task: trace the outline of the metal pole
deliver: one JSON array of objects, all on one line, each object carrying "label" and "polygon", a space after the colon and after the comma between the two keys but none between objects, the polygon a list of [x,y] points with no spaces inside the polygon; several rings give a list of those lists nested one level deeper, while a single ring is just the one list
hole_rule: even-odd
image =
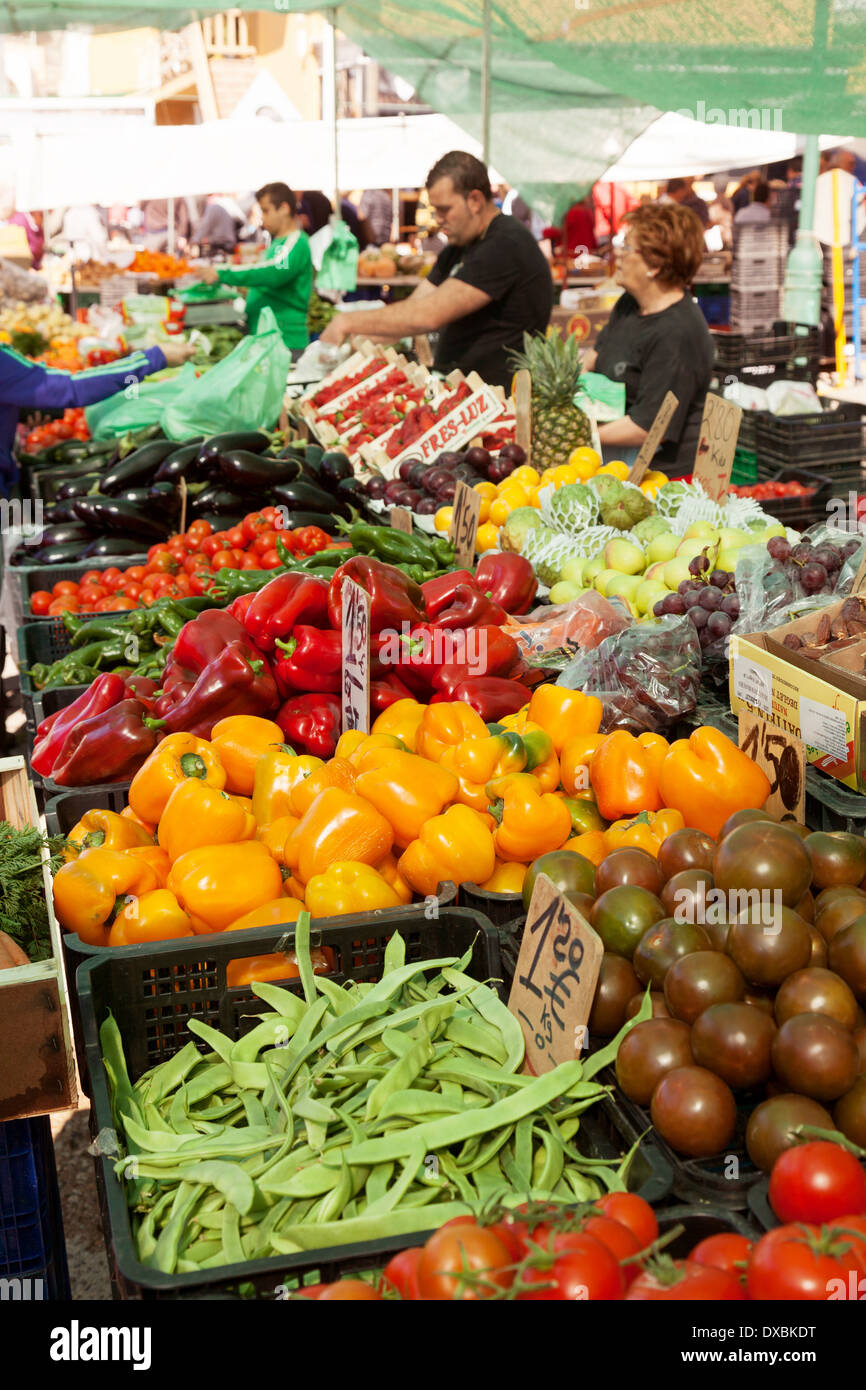
[{"label": "metal pole", "polygon": [[482,57],[481,80],[482,147],[482,155],[485,165],[489,165],[491,154],[491,0],[483,0]]},{"label": "metal pole", "polygon": [[330,126],[332,153],[332,186],[334,190],[334,212],[337,217],[341,217],[341,197],[339,183],[337,110],[337,41],[336,37],[337,7],[333,5],[326,10],[327,19],[323,44],[323,67],[322,71],[323,91],[323,118]]}]

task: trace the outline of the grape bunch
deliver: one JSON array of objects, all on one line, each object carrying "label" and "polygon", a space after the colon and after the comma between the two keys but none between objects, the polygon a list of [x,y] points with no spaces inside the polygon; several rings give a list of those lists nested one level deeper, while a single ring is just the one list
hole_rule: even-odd
[{"label": "grape bunch", "polygon": [[690,561],[689,570],[693,577],[681,582],[677,590],[657,602],[653,610],[655,616],[674,615],[686,615],[697,630],[702,650],[726,638],[740,611],[740,602],[735,591],[734,573],[723,570],[710,571],[710,560],[704,552]]},{"label": "grape bunch", "polygon": [[807,538],[792,546],[784,537],[772,537],[767,544],[767,551],[774,563],[771,572],[785,575],[796,595],[798,588],[807,597],[822,593],[831,593],[835,591],[839,574],[846,560],[860,548],[863,540],[851,538],[839,547],[825,542],[814,547]]}]

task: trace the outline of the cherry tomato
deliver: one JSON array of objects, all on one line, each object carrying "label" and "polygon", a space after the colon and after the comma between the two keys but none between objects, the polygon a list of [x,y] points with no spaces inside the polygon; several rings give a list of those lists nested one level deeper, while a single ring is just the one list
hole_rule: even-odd
[{"label": "cherry tomato", "polygon": [[212,557],[212,564],[215,571],[224,568],[236,569],[239,567],[234,554],[231,550],[218,550]]},{"label": "cherry tomato", "polygon": [[248,540],[247,536],[242,525],[236,525],[227,532],[227,544],[229,548],[245,550]]},{"label": "cherry tomato", "polygon": [[396,1290],[404,1300],[415,1300],[419,1298],[417,1279],[417,1269],[424,1247],[413,1247],[397,1253],[386,1265],[383,1271],[380,1283],[380,1289],[383,1293],[388,1288]]},{"label": "cherry tomato", "polygon": [[318,1301],[381,1301],[381,1295],[369,1284],[364,1281],[346,1278],[335,1283],[326,1288],[319,1294]]},{"label": "cherry tomato", "polygon": [[628,1227],[640,1242],[640,1247],[645,1248],[653,1243],[658,1237],[658,1223],[652,1207],[642,1197],[632,1193],[608,1193],[593,1203],[594,1207],[610,1218]]},{"label": "cherry tomato", "polygon": [[267,551],[259,557],[259,562],[260,568],[266,570],[278,568],[284,563],[276,550],[272,549]]},{"label": "cherry tomato", "polygon": [[[505,1289],[512,1282],[513,1274],[507,1267],[511,1263],[508,1250],[492,1230],[467,1223],[438,1230],[427,1242],[418,1263],[417,1276],[419,1294],[422,1299],[438,1301],[452,1300],[473,1301],[485,1298],[485,1284]],[[476,1277],[476,1282],[467,1282],[460,1276],[467,1271]]]},{"label": "cherry tomato", "polygon": [[694,1263],[687,1260],[677,1260],[664,1255],[653,1258],[633,1283],[626,1294],[626,1301],[739,1301],[745,1299],[745,1292],[736,1275],[718,1268]]},{"label": "cherry tomato", "polygon": [[625,1280],[617,1258],[609,1248],[591,1236],[576,1232],[560,1234],[554,1241],[555,1249],[551,1258],[535,1264],[531,1255],[529,1266],[522,1272],[523,1282],[539,1286],[532,1291],[518,1294],[520,1301],[593,1301],[622,1299],[625,1291]]},{"label": "cherry tomato", "polygon": [[198,544],[212,534],[212,526],[205,518],[194,520],[187,529],[186,534],[189,541],[194,542]]},{"label": "cherry tomato", "polygon": [[42,615],[46,614],[53,600],[53,595],[48,591],[42,589],[31,594],[30,601],[31,614]]},{"label": "cherry tomato", "polygon": [[71,595],[67,594],[53,599],[47,610],[48,616],[57,616],[67,611],[74,612],[78,611],[79,605],[77,598]]},{"label": "cherry tomato", "polygon": [[136,565],[128,568],[125,572],[127,580],[131,580],[139,583],[143,581],[146,573],[146,567],[141,565]]},{"label": "cherry tomato", "polygon": [[705,1238],[695,1246],[688,1256],[690,1262],[723,1270],[740,1278],[744,1273],[754,1243],[746,1237],[735,1232],[723,1232]]},{"label": "cherry tomato", "polygon": [[55,583],[52,589],[52,595],[56,598],[64,596],[74,596],[78,594],[79,585],[76,581],[59,581]]},{"label": "cherry tomato", "polygon": [[746,1278],[749,1297],[756,1300],[783,1300],[827,1301],[860,1297],[859,1281],[862,1277],[860,1242],[853,1236],[846,1236],[838,1229],[798,1223],[782,1225],[765,1234],[755,1245],[750,1258]]},{"label": "cherry tomato", "polygon": [[240,565],[240,570],[259,570],[261,567],[259,557],[246,553]]},{"label": "cherry tomato", "polygon": [[857,1158],[841,1145],[830,1141],[816,1140],[794,1146],[784,1151],[775,1162],[769,1179],[769,1202],[780,1223],[799,1221],[822,1223],[839,1216],[866,1213],[866,1174]]}]

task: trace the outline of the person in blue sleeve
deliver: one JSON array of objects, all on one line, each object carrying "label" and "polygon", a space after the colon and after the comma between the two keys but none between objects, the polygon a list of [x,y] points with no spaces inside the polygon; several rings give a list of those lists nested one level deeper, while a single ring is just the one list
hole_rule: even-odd
[{"label": "person in blue sleeve", "polygon": [[17,471],[12,452],[20,409],[58,410],[91,405],[168,366],[178,366],[195,352],[195,346],[172,341],[140,351],[110,364],[72,374],[35,363],[7,347],[0,346],[0,495],[7,497]]}]

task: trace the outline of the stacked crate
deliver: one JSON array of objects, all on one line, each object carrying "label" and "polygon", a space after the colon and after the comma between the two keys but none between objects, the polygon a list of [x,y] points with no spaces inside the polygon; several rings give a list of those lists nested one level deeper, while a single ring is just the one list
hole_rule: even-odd
[{"label": "stacked crate", "polygon": [[768,330],[781,316],[782,294],[788,245],[788,230],[786,224],[770,221],[765,224],[747,224],[738,228],[735,223],[731,291],[731,328],[743,333]]}]

